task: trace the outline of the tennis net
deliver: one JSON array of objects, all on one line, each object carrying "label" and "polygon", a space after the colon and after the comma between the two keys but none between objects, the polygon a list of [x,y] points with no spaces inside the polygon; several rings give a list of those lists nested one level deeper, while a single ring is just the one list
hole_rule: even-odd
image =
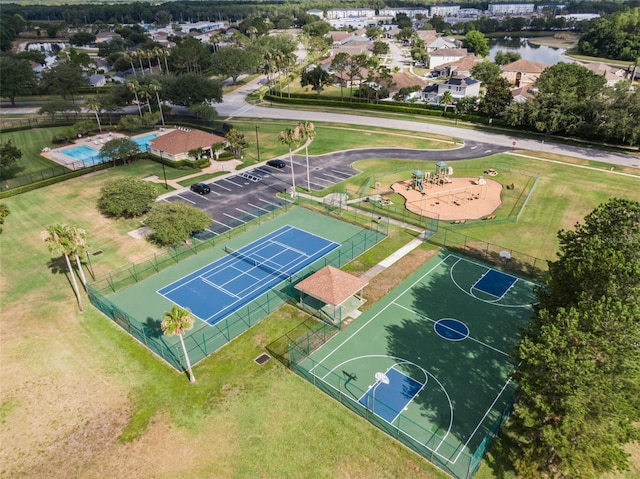
[{"label": "tennis net", "polygon": [[292,276],[288,273],[279,269],[274,268],[266,264],[267,261],[259,261],[252,257],[243,253],[225,246],[224,248],[225,252],[246,262],[256,267],[261,269],[266,272],[279,277],[283,279],[290,280]]}]

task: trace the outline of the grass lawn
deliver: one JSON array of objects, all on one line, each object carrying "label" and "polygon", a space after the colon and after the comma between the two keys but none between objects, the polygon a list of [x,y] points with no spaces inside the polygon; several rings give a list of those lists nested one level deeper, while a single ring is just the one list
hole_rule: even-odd
[{"label": "grass lawn", "polygon": [[6,142],[11,140],[15,146],[21,150],[23,154],[22,158],[18,162],[19,170],[15,175],[23,175],[38,171],[58,165],[50,160],[40,155],[42,148],[54,146],[51,141],[52,136],[68,127],[55,127],[51,128],[24,130],[6,133],[0,133],[0,142]]},{"label": "grass lawn", "polygon": [[[401,478],[442,479],[448,477],[272,360],[260,367],[253,362],[265,347],[308,318],[287,305],[195,367],[196,384],[192,385],[97,312],[84,297],[85,313],[78,313],[62,262],[51,259],[40,231],[59,221],[87,229],[91,251],[103,251],[90,259],[97,276],[158,251],[155,246],[125,234],[141,225],[137,220],[116,221],[102,217],[94,207],[101,187],[108,179],[125,176],[163,175],[159,163],[139,161],[2,200],[11,209],[0,238],[3,264],[0,270],[0,329],[2,366],[0,370],[0,443],[12,445],[0,449],[0,477],[49,478],[149,477],[268,478]],[[469,230],[468,234],[551,259],[556,249],[555,232],[570,227],[601,201],[616,195],[640,200],[639,178],[617,175],[599,166],[585,170],[586,162],[548,163],[517,155],[509,154],[453,164],[457,172],[495,167],[501,172],[497,179],[507,178],[507,167],[541,173],[541,179],[519,223],[487,225]],[[426,243],[372,280],[366,292],[369,306],[431,257],[435,249]],[[391,237],[349,265],[349,271],[363,272],[415,237],[415,232],[391,228]],[[426,138],[411,140],[412,132],[395,132],[384,140],[380,131],[364,140],[360,129],[335,138],[340,147],[372,146],[372,140],[403,145],[434,141]],[[509,479],[508,446],[499,441],[477,476],[482,479]],[[284,123],[260,122],[260,144],[265,150],[279,148],[277,135]],[[389,173],[380,162],[371,161],[358,166],[370,169],[364,174],[386,182],[406,173],[396,164]],[[637,479],[640,472],[640,450],[629,448],[635,462],[632,471],[606,479]],[[246,134],[255,133],[253,124],[246,123]],[[416,169],[413,161],[406,171]]]}]

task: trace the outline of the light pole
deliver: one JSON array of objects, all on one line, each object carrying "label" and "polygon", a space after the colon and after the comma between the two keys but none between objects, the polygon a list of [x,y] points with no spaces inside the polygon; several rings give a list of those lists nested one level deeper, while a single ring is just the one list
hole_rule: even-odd
[{"label": "light pole", "polygon": [[260,156],[259,137],[258,132],[259,126],[257,125],[255,126],[256,138],[257,155],[257,159],[259,163],[260,161]]},{"label": "light pole", "polygon": [[373,388],[372,393],[372,405],[371,410],[374,414],[375,412],[375,395],[377,387],[382,383],[383,384],[388,385],[389,383],[389,379],[387,375],[385,373],[381,372],[376,372],[375,375],[376,383]]},{"label": "light pole", "polygon": [[167,179],[166,176],[165,165],[163,161],[162,151],[160,151],[161,164],[162,166],[164,179],[165,189],[168,189]]}]

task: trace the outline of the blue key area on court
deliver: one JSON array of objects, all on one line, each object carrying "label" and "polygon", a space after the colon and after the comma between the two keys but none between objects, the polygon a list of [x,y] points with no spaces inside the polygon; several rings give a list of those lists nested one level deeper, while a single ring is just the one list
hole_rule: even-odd
[{"label": "blue key area on court", "polygon": [[474,284],[472,288],[481,291],[497,298],[502,298],[516,282],[518,278],[496,270],[490,269]]},{"label": "blue key area on court", "polygon": [[160,289],[158,293],[183,308],[188,309],[197,317],[212,326],[267,291],[340,246],[339,244],[297,228],[287,225],[220,259]]},{"label": "blue key area on court", "polygon": [[413,399],[423,387],[423,384],[395,369],[391,368],[384,375],[385,379],[378,379],[374,385],[359,399],[359,402],[374,413],[391,424],[396,418]]}]

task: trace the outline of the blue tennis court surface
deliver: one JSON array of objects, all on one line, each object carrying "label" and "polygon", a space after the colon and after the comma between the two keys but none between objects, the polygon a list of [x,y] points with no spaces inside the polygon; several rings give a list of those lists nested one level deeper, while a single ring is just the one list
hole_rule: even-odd
[{"label": "blue tennis court surface", "polygon": [[481,291],[497,298],[502,298],[517,281],[516,277],[506,274],[496,270],[489,269],[471,288]]},{"label": "blue tennis court surface", "polygon": [[366,392],[359,400],[360,403],[376,414],[390,423],[392,423],[396,418],[421,390],[424,385],[394,368],[390,368],[385,374],[384,379],[378,379],[374,385],[369,388]]},{"label": "blue tennis court surface", "polygon": [[158,293],[178,305],[189,310],[197,317],[211,325],[215,324],[262,294],[341,245],[297,228],[287,225],[234,252],[160,289]]}]

